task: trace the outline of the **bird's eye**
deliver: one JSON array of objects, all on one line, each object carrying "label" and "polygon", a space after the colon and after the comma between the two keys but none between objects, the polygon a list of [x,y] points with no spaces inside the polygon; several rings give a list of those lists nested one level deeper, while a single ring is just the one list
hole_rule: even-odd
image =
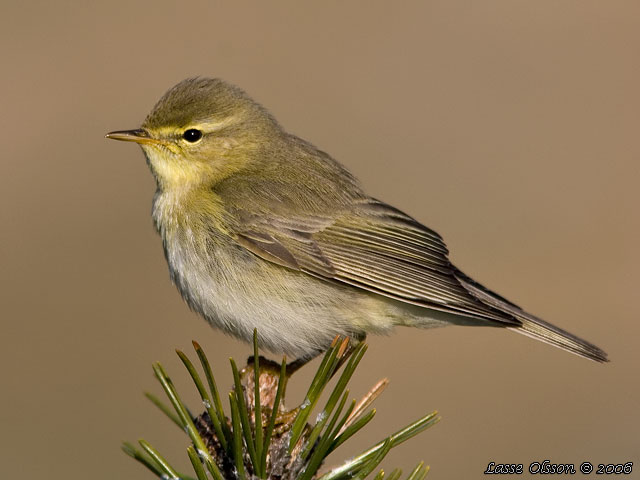
[{"label": "bird's eye", "polygon": [[187,142],[194,143],[201,139],[203,135],[201,130],[195,129],[189,129],[184,132],[182,136]]}]

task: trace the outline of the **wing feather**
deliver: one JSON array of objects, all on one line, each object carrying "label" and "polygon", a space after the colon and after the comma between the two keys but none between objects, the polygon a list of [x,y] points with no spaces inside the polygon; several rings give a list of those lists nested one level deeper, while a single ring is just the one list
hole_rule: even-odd
[{"label": "wing feather", "polygon": [[[317,217],[304,218],[298,217],[285,218],[278,216],[254,218],[248,223],[250,227],[238,235],[240,244],[264,259],[329,280],[348,284],[405,302],[452,313],[496,321],[510,325],[521,324],[515,318],[495,310],[471,294],[455,275],[456,271],[447,257],[448,251],[439,235],[398,210],[376,200],[359,203],[356,211],[346,212],[334,219]],[[244,215],[245,222],[250,217]]]}]

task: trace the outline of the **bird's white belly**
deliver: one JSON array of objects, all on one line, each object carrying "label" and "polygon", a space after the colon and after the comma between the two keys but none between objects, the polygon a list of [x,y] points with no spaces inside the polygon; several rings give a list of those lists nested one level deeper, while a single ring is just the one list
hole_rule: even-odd
[{"label": "bird's white belly", "polygon": [[361,297],[348,288],[343,288],[299,272],[292,271],[263,260],[230,241],[216,242],[215,247],[205,250],[198,248],[198,240],[192,235],[182,234],[179,240],[164,241],[172,279],[191,308],[201,314],[214,326],[228,333],[247,341],[252,338],[254,328],[257,328],[262,346],[274,352],[283,352],[296,358],[311,355],[326,348],[336,335],[353,335],[359,333],[356,318],[362,317]]},{"label": "bird's white belly", "polygon": [[326,349],[336,335],[360,336],[366,333],[387,333],[395,325],[409,325],[423,328],[445,324],[439,313],[399,302],[336,282],[325,281],[305,273],[288,269],[259,258],[216,229],[206,227],[197,232],[185,227],[175,216],[175,212],[182,211],[179,194],[162,193],[155,197],[153,216],[161,236],[173,281],[190,307],[215,327],[246,341],[251,341],[254,329],[258,330],[261,347],[276,353],[285,353],[292,358],[310,357]]}]

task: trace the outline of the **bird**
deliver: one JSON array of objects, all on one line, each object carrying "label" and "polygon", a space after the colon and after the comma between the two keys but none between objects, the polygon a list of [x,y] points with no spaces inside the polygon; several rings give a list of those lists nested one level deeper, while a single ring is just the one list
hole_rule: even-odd
[{"label": "bird", "polygon": [[449,251],[440,235],[401,210],[367,194],[354,175],[330,155],[285,130],[268,110],[238,87],[218,78],[192,77],[177,83],[161,97],[138,129],[108,132],[107,138],[140,144],[157,185],[152,205],[152,219],[161,239],[171,278],[188,306],[220,331],[250,342],[255,328],[262,348],[305,362],[327,350],[337,335],[361,342],[368,334],[387,334],[397,326],[429,328],[451,325],[496,327],[511,330],[597,362],[608,362],[608,355],[599,347],[535,316],[469,277],[449,260]]}]

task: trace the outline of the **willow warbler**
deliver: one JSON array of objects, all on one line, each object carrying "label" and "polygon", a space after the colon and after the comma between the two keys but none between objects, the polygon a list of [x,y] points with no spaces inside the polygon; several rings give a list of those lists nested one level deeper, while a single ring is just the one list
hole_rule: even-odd
[{"label": "willow warbler", "polygon": [[605,351],[530,314],[468,277],[450,262],[447,248],[440,235],[401,211],[366,194],[352,174],[329,155],[283,129],[267,110],[238,88],[219,79],[191,78],[178,83],[159,100],[139,129],[110,132],[108,138],[139,143],[158,186],[153,201],[152,217],[162,240],[171,278],[189,306],[216,328],[249,342],[256,327],[262,347],[304,361],[327,349],[336,334],[362,339],[368,333],[387,333],[396,325],[427,328],[452,324],[501,327],[518,332],[595,361],[608,361]]}]

